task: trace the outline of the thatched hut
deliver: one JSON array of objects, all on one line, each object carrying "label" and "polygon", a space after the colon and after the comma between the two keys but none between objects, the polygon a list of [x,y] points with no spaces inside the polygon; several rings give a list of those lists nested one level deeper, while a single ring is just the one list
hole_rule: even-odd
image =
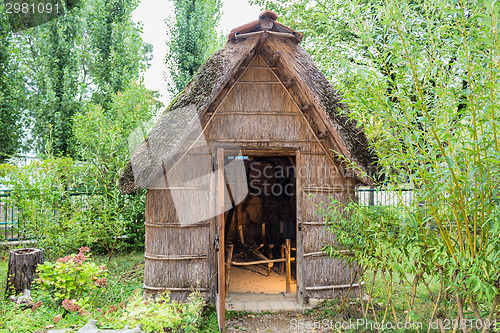
[{"label": "thatched hut", "polygon": [[[316,66],[308,53],[299,45],[301,34],[277,22],[275,13],[265,11],[258,20],[235,29],[230,33],[226,46],[208,59],[185,89],[168,108],[132,155],[131,161],[120,179],[121,192],[128,193],[140,188],[147,188],[146,211],[146,234],[144,290],[146,294],[154,294],[161,290],[171,291],[172,298],[183,299],[193,290],[198,289],[209,298],[224,290],[225,261],[231,262],[226,253],[230,250],[235,263],[277,261],[282,258],[280,251],[290,239],[291,274],[296,283],[296,295],[299,302],[312,298],[335,298],[350,289],[357,294],[358,281],[352,281],[355,269],[322,253],[323,244],[335,242],[332,235],[326,231],[321,217],[316,212],[318,204],[334,199],[344,202],[355,199],[355,186],[368,182],[361,171],[369,171],[374,159],[364,134],[349,117],[349,111],[332,85]],[[350,170],[338,154],[356,163],[359,169]]]}]

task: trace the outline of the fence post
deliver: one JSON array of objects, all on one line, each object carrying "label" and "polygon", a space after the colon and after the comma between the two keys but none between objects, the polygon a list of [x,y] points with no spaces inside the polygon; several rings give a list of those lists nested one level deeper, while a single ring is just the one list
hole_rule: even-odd
[{"label": "fence post", "polygon": [[369,206],[374,206],[374,195],[375,189],[374,191],[374,186],[370,186],[369,197]]}]

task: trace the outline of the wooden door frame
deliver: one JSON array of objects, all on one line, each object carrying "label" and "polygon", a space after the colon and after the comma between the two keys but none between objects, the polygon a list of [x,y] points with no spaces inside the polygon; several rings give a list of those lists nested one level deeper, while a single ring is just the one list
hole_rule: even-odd
[{"label": "wooden door frame", "polygon": [[301,156],[301,152],[298,147],[292,148],[293,147],[277,149],[267,148],[243,147],[236,149],[228,147],[223,148],[218,148],[216,151],[223,150],[223,158],[229,155],[241,153],[244,156],[287,156],[295,158],[296,190],[296,212],[295,216],[296,220],[296,277],[297,284],[296,291],[296,301],[303,306],[304,302],[304,288],[303,283],[305,275],[303,262],[304,263],[303,255],[304,251],[302,230],[303,226],[302,207],[303,202],[302,181],[299,171],[302,165]]},{"label": "wooden door frame", "polygon": [[225,191],[224,166],[224,149],[220,147],[217,151],[216,161],[217,159],[216,200],[216,216],[215,218],[218,237],[218,253],[216,253],[217,269],[217,288],[216,307],[219,329],[221,333],[225,333],[225,252],[224,213]]},{"label": "wooden door frame", "polygon": [[303,225],[303,218],[302,214],[303,200],[302,181],[301,177],[300,172],[302,165],[301,152],[299,148],[295,152],[295,162],[296,194],[296,279],[297,283],[296,288],[296,293],[297,301],[300,305],[304,305],[304,286],[303,284],[305,271],[304,270],[304,258],[303,256],[304,252],[303,235],[302,231]]}]

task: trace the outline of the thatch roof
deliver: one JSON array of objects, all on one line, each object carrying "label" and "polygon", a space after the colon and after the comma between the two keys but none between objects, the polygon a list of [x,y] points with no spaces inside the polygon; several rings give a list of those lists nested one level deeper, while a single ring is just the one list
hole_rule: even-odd
[{"label": "thatch roof", "polygon": [[[166,161],[174,154],[179,143],[191,135],[190,129],[214,104],[219,94],[236,80],[240,67],[249,62],[256,53],[276,63],[277,73],[281,80],[292,79],[294,92],[303,102],[304,108],[315,111],[326,124],[328,131],[325,136],[330,137],[335,149],[355,163],[368,174],[375,160],[375,156],[362,129],[357,127],[355,121],[349,118],[349,111],[345,104],[341,103],[341,97],[324,75],[317,67],[311,57],[298,43],[301,39],[302,35],[274,21],[275,17],[265,12],[259,20],[233,30],[225,47],[214,54],[204,63],[187,87],[165,111],[144,141],[131,156],[131,160],[119,179],[120,190],[124,193],[129,193],[139,188],[147,188],[165,173],[165,166],[162,161]],[[363,183],[369,183],[358,171],[353,176]]]}]

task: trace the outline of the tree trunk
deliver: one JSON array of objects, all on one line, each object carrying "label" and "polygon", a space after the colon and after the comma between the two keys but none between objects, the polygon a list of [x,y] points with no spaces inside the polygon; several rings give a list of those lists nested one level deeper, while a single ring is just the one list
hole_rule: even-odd
[{"label": "tree trunk", "polygon": [[9,256],[8,272],[7,276],[6,293],[5,292],[6,297],[12,294],[16,295],[20,293],[25,289],[31,289],[31,284],[35,277],[37,265],[44,263],[44,253],[42,249],[28,248],[22,249],[14,249],[10,251]]}]

